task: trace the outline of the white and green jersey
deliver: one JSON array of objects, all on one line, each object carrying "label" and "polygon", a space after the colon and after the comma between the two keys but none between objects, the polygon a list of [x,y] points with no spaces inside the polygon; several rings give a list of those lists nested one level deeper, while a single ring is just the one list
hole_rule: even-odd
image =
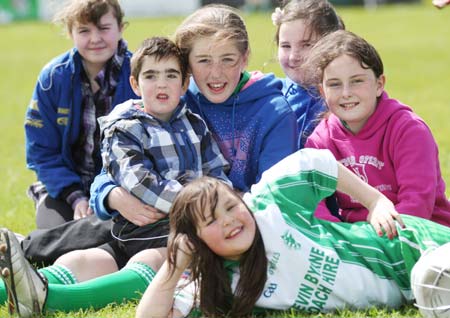
[{"label": "white and green jersey", "polygon": [[[435,223],[406,215],[402,217],[407,226],[406,230],[398,227],[399,237],[391,240],[384,236],[380,238],[367,222],[352,223],[334,223],[316,219],[313,216],[317,204],[335,191],[337,182],[337,164],[332,154],[327,150],[304,149],[286,158],[264,173],[260,182],[252,187],[251,192],[244,196],[244,200],[255,213],[255,217],[263,239],[269,264],[265,288],[256,305],[265,308],[285,310],[291,308],[313,312],[334,310],[338,308],[365,308],[378,305],[382,306],[397,307],[413,299],[410,284],[410,274],[412,267],[424,250],[450,241],[450,230]],[[233,289],[239,278],[237,267],[233,276]]]}]

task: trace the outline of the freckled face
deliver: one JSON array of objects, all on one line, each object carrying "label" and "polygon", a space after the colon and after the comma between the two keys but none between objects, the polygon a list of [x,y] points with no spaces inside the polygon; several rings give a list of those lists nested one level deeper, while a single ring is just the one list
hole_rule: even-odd
[{"label": "freckled face", "polygon": [[202,94],[212,103],[221,103],[225,101],[232,95],[240,80],[241,75],[247,65],[248,53],[243,55],[238,49],[234,41],[230,40],[218,43],[211,43],[213,40],[207,37],[196,39],[189,55],[189,65],[192,75]]},{"label": "freckled face", "polygon": [[197,230],[199,236],[212,251],[218,255],[231,260],[239,260],[242,255],[249,249],[253,242],[255,236],[256,224],[254,219],[245,205],[236,194],[232,193],[225,185],[221,185],[220,194],[215,212],[215,219],[212,214],[207,215],[206,221],[200,223]]}]

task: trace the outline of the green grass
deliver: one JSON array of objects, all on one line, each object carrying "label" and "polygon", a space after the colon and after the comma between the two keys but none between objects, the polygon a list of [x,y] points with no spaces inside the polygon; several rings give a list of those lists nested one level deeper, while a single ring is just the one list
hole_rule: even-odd
[{"label": "green grass", "polygon": [[[348,29],[363,36],[377,48],[384,61],[387,79],[387,90],[389,94],[409,105],[428,123],[439,145],[442,172],[445,180],[450,180],[450,100],[448,75],[450,62],[450,9],[438,10],[431,6],[431,1],[427,1],[421,5],[405,5],[381,7],[374,11],[367,11],[362,8],[338,7],[338,11],[342,16]],[[0,178],[4,183],[0,192],[0,226],[6,226],[17,232],[26,233],[34,228],[34,209],[25,192],[29,184],[36,178],[25,166],[23,125],[25,110],[33,89],[38,72],[51,58],[71,47],[71,42],[63,36],[58,28],[47,23],[23,22],[9,25],[0,26],[0,38],[2,42],[0,53],[0,74],[2,78],[0,88],[0,125],[5,135],[1,142],[0,171]],[[246,15],[252,49],[249,69],[257,69],[282,75],[275,58],[276,48],[272,41],[275,30],[270,21],[270,13]],[[125,37],[128,41],[130,49],[134,50],[145,37],[156,35],[171,35],[182,18],[138,19],[130,20],[130,24],[125,31]],[[390,311],[373,309],[361,312],[345,311],[320,317],[419,317],[418,312],[410,305],[402,310]],[[51,317],[134,317],[134,304],[124,306],[108,307],[104,310],[52,315]],[[5,307],[0,307],[0,317],[7,317],[7,312]],[[296,317],[300,314],[286,313],[283,317]]]}]

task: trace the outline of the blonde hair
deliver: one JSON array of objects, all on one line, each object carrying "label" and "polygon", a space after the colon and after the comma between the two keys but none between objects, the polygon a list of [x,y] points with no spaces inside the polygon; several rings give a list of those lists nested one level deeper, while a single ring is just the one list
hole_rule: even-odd
[{"label": "blonde hair", "polygon": [[196,39],[207,37],[216,43],[219,43],[223,41],[232,40],[241,54],[244,55],[250,50],[249,45],[249,39],[245,23],[236,9],[225,5],[207,5],[197,10],[189,16],[180,24],[175,33],[175,42],[185,56],[189,56]]},{"label": "blonde hair", "polygon": [[53,19],[54,23],[61,24],[64,26],[69,35],[72,31],[73,27],[75,23],[80,23],[84,24],[91,23],[98,25],[102,16],[108,13],[111,8],[113,13],[113,14],[117,21],[119,28],[124,25],[123,19],[124,13],[118,1],[119,0],[69,0],[66,5],[62,7],[60,11],[56,13]]}]

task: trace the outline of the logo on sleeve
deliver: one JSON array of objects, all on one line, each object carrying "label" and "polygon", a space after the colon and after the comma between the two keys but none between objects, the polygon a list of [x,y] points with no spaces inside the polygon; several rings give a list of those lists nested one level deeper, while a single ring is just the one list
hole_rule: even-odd
[{"label": "logo on sleeve", "polygon": [[271,297],[276,290],[277,288],[277,284],[275,283],[270,283],[268,287],[265,289],[263,293],[264,297],[269,298]]}]

